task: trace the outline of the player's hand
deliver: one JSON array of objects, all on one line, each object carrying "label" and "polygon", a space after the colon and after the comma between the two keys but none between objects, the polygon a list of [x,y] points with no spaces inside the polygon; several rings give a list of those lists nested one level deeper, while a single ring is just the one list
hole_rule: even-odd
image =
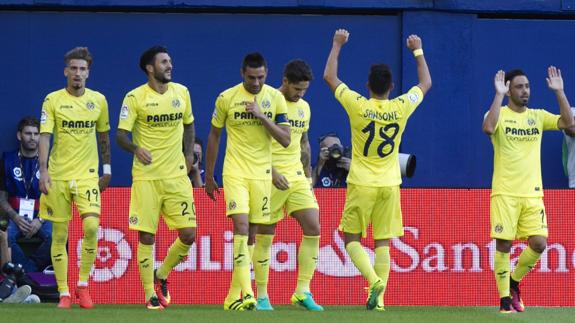
[{"label": "player's hand", "polygon": [[509,91],[510,81],[505,82],[505,73],[503,70],[499,70],[496,74],[494,78],[494,84],[496,92],[496,93],[500,94],[504,94],[508,92]]},{"label": "player's hand", "polygon": [[216,194],[220,194],[219,188],[216,182],[213,177],[207,175],[205,180],[206,180],[204,189],[205,189],[206,194],[214,201],[216,201]]},{"label": "player's hand", "polygon": [[413,51],[417,49],[421,49],[422,47],[422,41],[420,37],[414,34],[410,35],[409,35],[406,40],[406,44],[407,48]]},{"label": "player's hand", "polygon": [[138,147],[134,152],[136,156],[141,163],[145,165],[148,165],[152,163],[152,156],[151,152],[143,148],[139,147]]},{"label": "player's hand", "polygon": [[346,157],[342,157],[337,161],[336,165],[338,168],[342,168],[347,170],[348,171],[349,171],[351,160],[351,159]]},{"label": "player's hand", "polygon": [[564,89],[563,79],[562,78],[560,69],[559,69],[554,66],[550,66],[548,69],[548,77],[546,78],[549,89],[553,91],[563,91]]},{"label": "player's hand", "polygon": [[30,222],[28,222],[26,218],[22,216],[18,215],[13,220],[23,234],[26,235],[29,233],[32,228]]},{"label": "player's hand", "polygon": [[247,102],[247,104],[245,110],[245,111],[253,114],[256,118],[261,119],[262,117],[266,117],[261,111],[261,110],[257,101],[257,97],[255,95],[254,97],[254,101],[252,102]]},{"label": "player's hand", "polygon": [[104,191],[109,185],[111,179],[111,175],[109,174],[104,174],[103,176],[99,178],[99,186],[100,192],[104,192]]},{"label": "player's hand", "polygon": [[192,171],[195,166],[197,167],[197,162],[198,164],[197,160],[195,164],[194,163],[194,155],[190,156],[187,156],[186,154],[185,158],[187,173],[188,174]]},{"label": "player's hand", "polygon": [[285,190],[289,189],[289,183],[285,177],[274,169],[272,169],[272,182],[274,186],[280,190]]},{"label": "player's hand", "polygon": [[41,228],[42,224],[38,219],[34,219],[31,223],[30,221],[30,230],[25,235],[26,238],[30,238],[36,234],[39,230]]},{"label": "player's hand", "polygon": [[51,186],[51,178],[47,170],[41,171],[43,170],[40,171],[39,188],[42,193],[47,195],[49,190]]},{"label": "player's hand", "polygon": [[342,46],[346,43],[348,42],[350,34],[346,29],[338,29],[337,31],[336,29],[333,39],[333,45]]}]

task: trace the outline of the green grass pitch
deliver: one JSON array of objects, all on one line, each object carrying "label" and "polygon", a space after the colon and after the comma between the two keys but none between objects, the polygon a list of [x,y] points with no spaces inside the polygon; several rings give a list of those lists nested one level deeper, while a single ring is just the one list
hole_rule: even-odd
[{"label": "green grass pitch", "polygon": [[223,311],[222,306],[202,305],[174,305],[163,311],[149,311],[142,305],[96,305],[94,309],[88,310],[83,310],[74,305],[72,310],[58,310],[54,304],[20,305],[0,304],[0,314],[4,323],[26,322],[71,322],[75,323],[94,322],[100,323],[117,322],[157,323],[192,322],[218,322],[233,323],[247,322],[251,323],[300,322],[326,323],[347,322],[357,323],[380,322],[459,322],[575,322],[575,307],[554,308],[534,307],[528,307],[525,313],[499,314],[496,307],[407,307],[389,306],[385,312],[366,311],[363,307],[355,306],[327,306],[325,312],[319,313],[313,313],[291,306],[275,306],[276,310],[272,312],[237,312]]}]

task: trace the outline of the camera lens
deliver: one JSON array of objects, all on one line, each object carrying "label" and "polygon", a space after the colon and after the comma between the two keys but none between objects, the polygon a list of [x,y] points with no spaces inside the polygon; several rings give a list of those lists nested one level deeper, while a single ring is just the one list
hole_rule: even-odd
[{"label": "camera lens", "polygon": [[328,148],[329,156],[332,159],[339,160],[342,156],[343,151],[342,147],[336,144],[334,144]]}]

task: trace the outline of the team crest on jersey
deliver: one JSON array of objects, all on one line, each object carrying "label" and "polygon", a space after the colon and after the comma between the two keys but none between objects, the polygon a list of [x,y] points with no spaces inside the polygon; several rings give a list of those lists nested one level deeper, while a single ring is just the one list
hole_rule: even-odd
[{"label": "team crest on jersey", "polygon": [[45,124],[47,120],[47,114],[45,110],[42,110],[41,114],[41,118],[40,120],[41,124]]},{"label": "team crest on jersey", "polygon": [[95,106],[95,105],[92,101],[88,101],[86,104],[86,108],[91,111],[94,110]]},{"label": "team crest on jersey", "polygon": [[138,217],[133,215],[129,217],[129,224],[134,225],[138,224]]},{"label": "team crest on jersey", "polygon": [[22,171],[20,167],[15,167],[13,170],[14,178],[19,181],[22,181]]},{"label": "team crest on jersey", "polygon": [[414,93],[410,93],[408,96],[408,99],[413,103],[414,103],[418,102],[419,98],[418,94]]},{"label": "team crest on jersey", "polygon": [[265,109],[269,109],[271,107],[271,103],[268,99],[264,99],[262,102],[262,108]]},{"label": "team crest on jersey", "polygon": [[127,119],[129,115],[129,107],[127,105],[123,105],[121,108],[120,117],[120,119]]},{"label": "team crest on jersey", "polygon": [[228,210],[232,210],[236,209],[237,205],[235,201],[233,201],[233,200],[229,202],[228,206]]},{"label": "team crest on jersey", "polygon": [[298,116],[303,119],[305,117],[305,113],[304,113],[303,109],[299,108],[298,111]]},{"label": "team crest on jersey", "polygon": [[47,214],[48,216],[52,216],[53,214],[53,210],[49,207],[47,207]]},{"label": "team crest on jersey", "polygon": [[497,224],[494,229],[495,232],[498,233],[502,233],[503,231],[503,226],[501,224]]},{"label": "team crest on jersey", "polygon": [[172,105],[174,108],[178,108],[182,105],[181,104],[179,100],[180,99],[175,99],[173,100],[172,101]]},{"label": "team crest on jersey", "polygon": [[529,118],[528,121],[528,125],[530,126],[534,126],[536,123],[534,119],[533,118]]}]

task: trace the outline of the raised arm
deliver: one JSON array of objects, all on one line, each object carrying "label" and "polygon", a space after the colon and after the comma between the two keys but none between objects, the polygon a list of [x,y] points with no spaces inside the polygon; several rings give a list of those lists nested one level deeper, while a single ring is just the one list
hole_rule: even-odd
[{"label": "raised arm", "polygon": [[184,145],[184,153],[186,161],[187,171],[189,174],[192,169],[194,162],[194,152],[195,134],[195,130],[194,123],[190,123],[192,124],[184,125],[184,139],[183,137]]},{"label": "raised arm", "polygon": [[343,46],[348,40],[350,35],[348,31],[344,29],[337,29],[333,37],[333,41],[331,50],[328,57],[324,71],[324,79],[332,91],[335,92],[335,90],[342,82],[338,77],[338,60],[340,51]]},{"label": "raised arm", "polygon": [[413,53],[415,57],[417,68],[418,79],[419,83],[417,85],[422,91],[424,96],[432,86],[432,82],[429,70],[426,61],[424,54],[423,56],[422,42],[420,37],[416,35],[409,35],[406,41],[407,46]]},{"label": "raised arm", "polygon": [[571,128],[574,124],[573,114],[571,110],[570,105],[564,91],[564,85],[560,69],[558,69],[554,66],[550,66],[548,69],[548,73],[547,82],[549,89],[555,93],[560,109],[560,114],[561,116],[558,122],[558,129],[567,129]]},{"label": "raised arm", "polygon": [[219,189],[217,184],[214,178],[214,171],[217,158],[218,154],[219,146],[221,135],[222,128],[218,128],[212,125],[210,131],[208,138],[206,152],[205,186],[205,190],[207,194],[211,199],[215,201],[217,199],[213,192],[219,193]]},{"label": "raised arm", "polygon": [[499,117],[500,112],[502,104],[505,94],[509,91],[510,81],[505,82],[505,71],[499,70],[496,74],[494,78],[495,96],[488,112],[484,119],[482,128],[484,133],[488,135],[492,135],[495,131]]},{"label": "raised arm", "polygon": [[110,145],[109,130],[104,132],[98,132],[98,139],[100,154],[101,162],[103,166],[103,176],[99,180],[99,186],[101,193],[108,187],[111,177],[111,149]]}]

